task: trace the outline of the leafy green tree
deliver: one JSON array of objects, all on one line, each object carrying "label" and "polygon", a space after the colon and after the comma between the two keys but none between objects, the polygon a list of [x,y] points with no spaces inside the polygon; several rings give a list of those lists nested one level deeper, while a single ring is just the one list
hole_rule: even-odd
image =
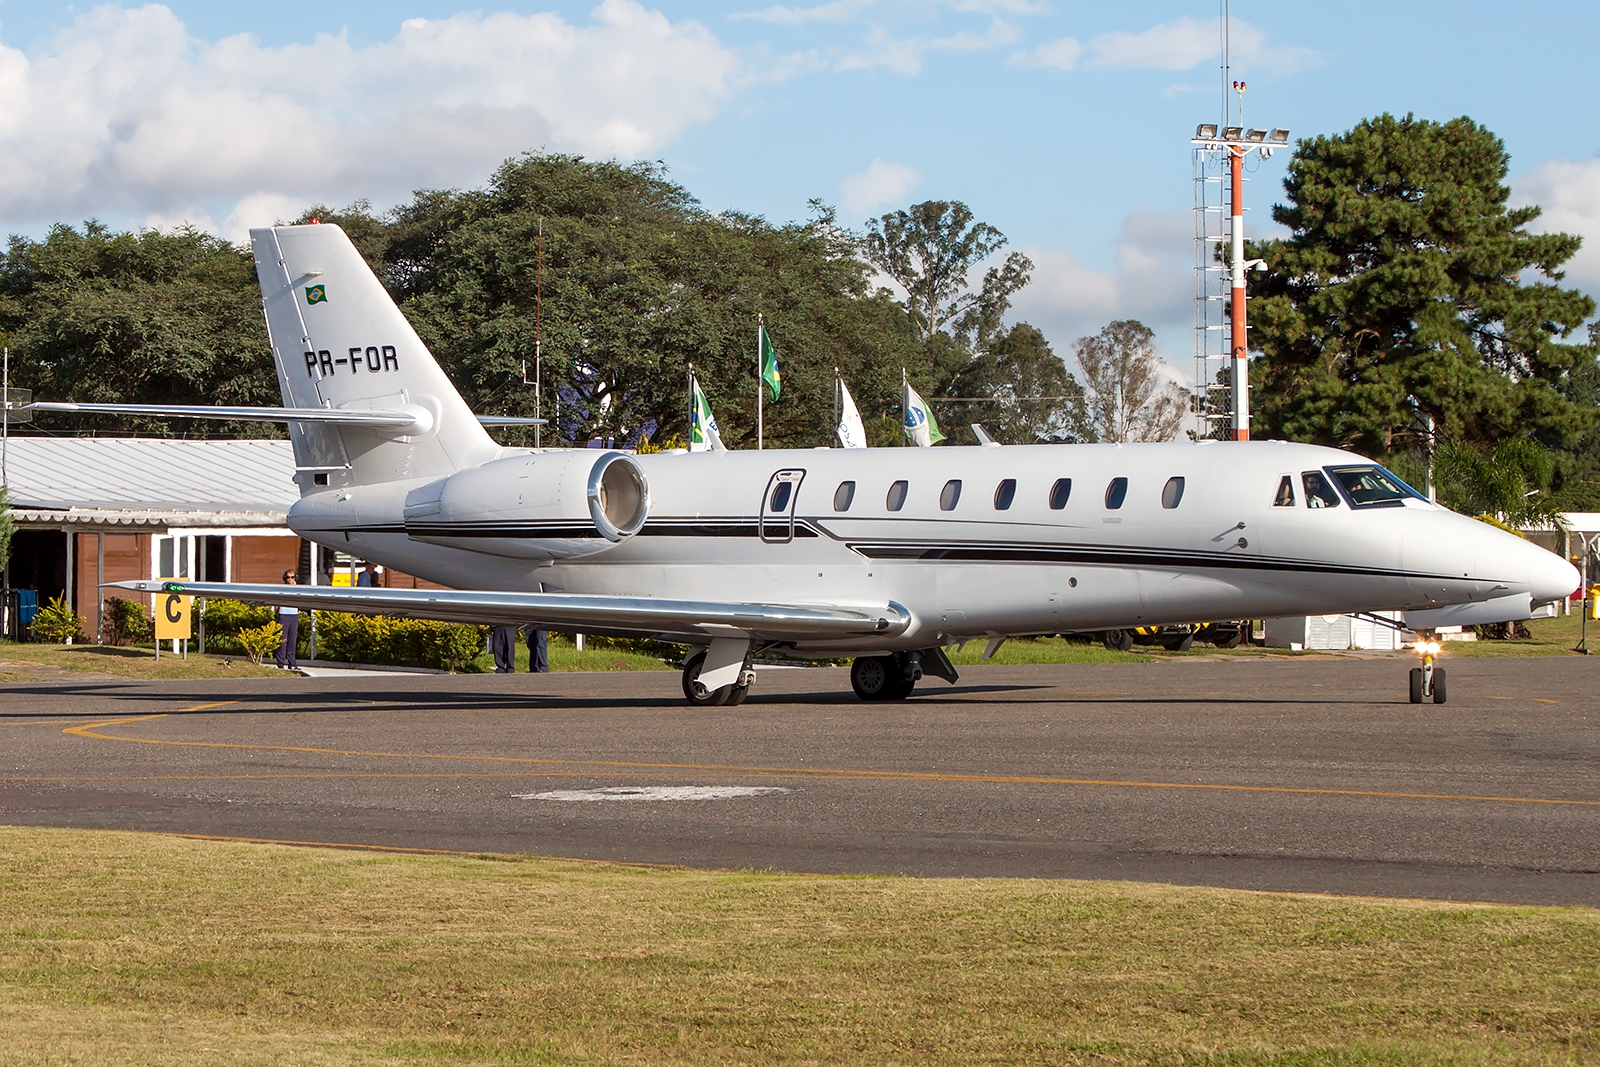
[{"label": "leafy green tree", "polygon": [[1561,267],[1580,247],[1576,235],[1528,233],[1538,207],[1507,208],[1508,154],[1499,138],[1465,117],[1442,123],[1385,114],[1362,122],[1347,133],[1300,141],[1285,180],[1287,203],[1274,206],[1273,218],[1291,231],[1289,237],[1250,245],[1246,254],[1266,261],[1267,274],[1253,277],[1252,340],[1264,355],[1251,374],[1259,434],[1319,442],[1382,455],[1420,447],[1417,412],[1432,416],[1444,440],[1486,447],[1528,429],[1550,442],[1572,441],[1588,427],[1592,415],[1562,390],[1573,369],[1595,358],[1592,344],[1564,341],[1596,308],[1589,296],[1559,286]]},{"label": "leafy green tree", "polygon": [[944,396],[993,397],[989,402],[944,406],[950,417],[946,432],[956,436],[963,432],[953,424],[958,416],[964,424],[979,423],[998,441],[1005,444],[1024,444],[1096,440],[1085,407],[1084,391],[1036,327],[1020,322],[990,343],[949,381]]},{"label": "leafy green tree", "polygon": [[1530,438],[1519,436],[1505,439],[1491,449],[1481,450],[1457,443],[1446,443],[1436,452],[1435,485],[1440,502],[1456,511],[1471,515],[1488,515],[1512,527],[1545,526],[1555,524],[1561,505],[1549,494],[1557,463],[1552,453]]},{"label": "leafy green tree", "polygon": [[1189,407],[1182,391],[1160,373],[1161,362],[1153,344],[1153,331],[1136,320],[1117,320],[1104,327],[1097,335],[1080,338],[1073,347],[1083,376],[1087,417],[1096,439],[1108,442],[1135,442],[1168,441],[1178,436]]},{"label": "leafy green tree", "polygon": [[[630,443],[641,435],[687,434],[687,367],[692,361],[730,446],[754,446],[756,426],[756,322],[761,313],[777,349],[784,381],[782,399],[766,406],[767,443],[804,446],[830,441],[834,366],[845,374],[866,418],[899,411],[899,368],[923,363],[915,332],[903,310],[887,295],[872,293],[852,239],[836,227],[826,207],[807,222],[775,225],[749,215],[707,213],[656,164],[625,165],[550,154],[522,156],[503,165],[486,188],[462,192],[424,191],[385,220],[374,220],[362,204],[342,212],[314,209],[360,236],[356,241],[477,412],[531,415],[534,391],[522,382],[524,363],[531,377],[542,308],[544,414],[561,420],[545,440],[580,442],[599,435]],[[531,441],[531,432],[511,431],[512,440]]]},{"label": "leafy green tree", "polygon": [[[13,380],[33,390],[35,399],[49,401],[277,405],[281,400],[260,309],[260,293],[249,251],[188,227],[171,232],[115,233],[93,220],[80,229],[57,224],[41,242],[14,235],[0,263],[0,329],[11,334]],[[283,429],[272,424],[166,422],[158,419],[40,414],[38,430],[78,432],[88,430],[188,436],[278,436]]]},{"label": "leafy green tree", "polygon": [[11,514],[11,506],[8,489],[0,485],[0,569],[4,568],[9,560],[11,544],[15,530],[14,520]]},{"label": "leafy green tree", "polygon": [[1006,245],[1006,237],[989,223],[975,222],[971,210],[961,202],[928,201],[869,221],[863,247],[868,260],[907,292],[905,305],[925,342],[941,331],[983,340],[996,331],[1013,294],[1028,284],[1034,264],[1024,254],[1012,252],[1001,265],[987,269],[977,292],[968,289],[970,270]]}]

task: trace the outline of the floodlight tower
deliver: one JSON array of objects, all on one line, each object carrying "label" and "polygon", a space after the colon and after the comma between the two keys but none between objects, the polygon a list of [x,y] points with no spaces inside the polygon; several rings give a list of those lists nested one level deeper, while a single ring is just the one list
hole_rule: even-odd
[{"label": "floodlight tower", "polygon": [[[1252,152],[1268,159],[1276,148],[1288,146],[1288,129],[1245,129],[1243,122],[1244,81],[1230,80],[1231,3],[1223,0],[1220,23],[1222,122],[1199,124],[1192,140],[1195,193],[1195,290],[1197,434],[1213,437],[1212,419],[1221,420],[1209,401],[1212,385],[1211,358],[1221,357],[1229,370],[1229,431],[1225,437],[1248,441],[1250,422],[1245,271],[1251,267],[1264,268],[1263,262],[1244,260],[1243,190],[1244,164]],[[1211,306],[1228,303],[1230,341],[1225,352],[1213,353],[1210,339],[1214,330],[1220,335],[1224,324],[1211,322]],[[1229,244],[1228,267],[1231,285],[1226,296],[1220,291],[1217,260],[1224,240]],[[1230,124],[1229,89],[1238,100],[1237,125]],[[1225,164],[1227,196],[1224,206],[1221,176],[1213,177],[1220,163]],[[1219,230],[1225,205],[1229,223],[1226,236]]]}]

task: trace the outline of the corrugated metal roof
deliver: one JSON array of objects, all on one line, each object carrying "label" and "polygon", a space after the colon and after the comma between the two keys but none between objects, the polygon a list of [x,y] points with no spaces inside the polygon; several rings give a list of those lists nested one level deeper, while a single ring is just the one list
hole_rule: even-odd
[{"label": "corrugated metal roof", "polygon": [[[288,508],[300,497],[298,486],[292,481],[295,467],[291,443],[286,440],[174,440],[170,439],[11,437],[7,449],[7,477],[14,514],[21,520],[29,513],[38,513],[32,521],[180,525],[214,525],[224,516],[251,517],[250,525],[271,519],[280,525]],[[58,517],[71,510],[73,518]]]}]

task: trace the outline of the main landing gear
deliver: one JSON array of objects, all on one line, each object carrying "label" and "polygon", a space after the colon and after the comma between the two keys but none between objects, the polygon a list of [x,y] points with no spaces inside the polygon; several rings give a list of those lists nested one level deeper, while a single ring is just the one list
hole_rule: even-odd
[{"label": "main landing gear", "polygon": [[[917,682],[927,675],[941,678],[954,685],[960,676],[942,647],[861,657],[854,661],[851,671],[852,688],[860,699],[874,702],[906,699],[912,693]],[[711,650],[695,650],[685,662],[682,674],[682,687],[687,702],[694,707],[735,706],[745,701],[755,677],[745,643],[720,651],[714,641]],[[713,664],[721,663],[719,679],[730,678],[735,680],[716,688],[708,687],[701,679],[702,673],[714,674],[706,669],[708,657]],[[745,657],[741,666],[738,657],[742,653]]]},{"label": "main landing gear", "polygon": [[1445,704],[1447,699],[1446,672],[1443,668],[1435,667],[1434,663],[1439,651],[1439,642],[1431,635],[1421,635],[1414,647],[1423,657],[1423,666],[1411,668],[1409,675],[1409,698],[1411,703],[1420,704],[1430,699],[1434,704]]},{"label": "main landing gear", "polygon": [[698,651],[686,661],[682,676],[683,691],[689,704],[693,706],[736,706],[744,701],[755,678],[755,672],[747,667],[741,670],[736,682],[710,690],[698,680],[707,656],[706,651]]},{"label": "main landing gear", "polygon": [[902,700],[910,696],[916,685],[926,674],[941,678],[952,684],[958,682],[959,674],[942,647],[857,658],[851,666],[851,686],[860,700],[872,702]]}]

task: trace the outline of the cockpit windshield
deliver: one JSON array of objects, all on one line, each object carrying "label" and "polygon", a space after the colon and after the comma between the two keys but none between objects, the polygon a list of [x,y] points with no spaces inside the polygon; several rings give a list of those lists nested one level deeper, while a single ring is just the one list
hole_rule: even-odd
[{"label": "cockpit windshield", "polygon": [[1422,495],[1383,467],[1376,465],[1325,467],[1352,508],[1390,507],[1401,506],[1406,498],[1425,499]]}]

